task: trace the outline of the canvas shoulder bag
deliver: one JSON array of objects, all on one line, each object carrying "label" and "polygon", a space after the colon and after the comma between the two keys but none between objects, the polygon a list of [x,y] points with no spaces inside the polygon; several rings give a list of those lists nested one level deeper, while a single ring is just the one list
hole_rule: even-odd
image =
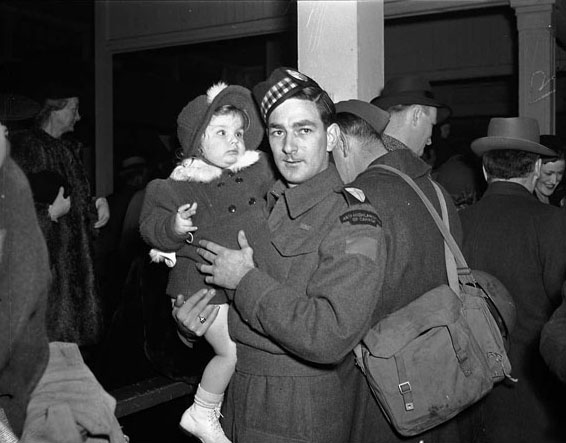
[{"label": "canvas shoulder bag", "polygon": [[374,166],[398,175],[415,190],[431,214],[444,238],[445,246],[445,259],[449,285],[443,284],[425,293],[404,307],[384,318],[370,330],[355,350],[356,360],[362,370],[375,397],[388,420],[398,433],[405,436],[413,436],[426,431],[448,420],[486,395],[496,383],[510,376],[511,368],[499,327],[488,306],[489,295],[479,286],[449,230],[446,202],[440,188],[431,180],[441,204],[442,219],[432,204],[412,179],[397,169],[384,165]]}]

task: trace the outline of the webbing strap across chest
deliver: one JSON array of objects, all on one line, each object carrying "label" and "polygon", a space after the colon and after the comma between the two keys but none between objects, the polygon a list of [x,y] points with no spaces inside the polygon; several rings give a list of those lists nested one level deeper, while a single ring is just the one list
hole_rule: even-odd
[{"label": "webbing strap across chest", "polygon": [[386,165],[379,164],[373,165],[368,169],[379,168],[395,174],[400,177],[416,192],[434,220],[444,239],[445,245],[445,257],[447,273],[450,287],[456,294],[460,294],[459,287],[459,279],[462,283],[475,285],[475,280],[467,263],[458,245],[449,230],[447,208],[444,196],[437,184],[431,179],[429,179],[439,199],[442,210],[442,219],[434,207],[432,203],[411,177],[396,168]]}]

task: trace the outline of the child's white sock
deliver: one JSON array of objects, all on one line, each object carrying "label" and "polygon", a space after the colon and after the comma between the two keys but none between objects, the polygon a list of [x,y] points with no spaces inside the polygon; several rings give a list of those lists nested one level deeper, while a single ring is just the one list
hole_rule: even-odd
[{"label": "child's white sock", "polygon": [[213,407],[218,404],[221,404],[223,400],[224,394],[217,394],[206,391],[199,383],[195,397],[195,403],[200,405],[204,407]]}]

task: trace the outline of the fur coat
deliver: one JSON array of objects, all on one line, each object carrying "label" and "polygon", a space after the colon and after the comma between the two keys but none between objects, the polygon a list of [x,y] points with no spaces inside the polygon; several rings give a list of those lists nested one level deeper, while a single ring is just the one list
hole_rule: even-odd
[{"label": "fur coat", "polygon": [[38,189],[32,189],[39,224],[44,234],[48,249],[52,276],[52,284],[49,291],[47,314],[47,327],[49,340],[72,342],[82,345],[94,344],[99,341],[102,330],[102,312],[101,301],[97,292],[95,276],[93,244],[95,232],[93,226],[97,218],[94,204],[85,170],[79,156],[80,144],[74,141],[54,138],[41,129],[33,129],[15,134],[12,139],[13,158],[28,176],[44,171],[51,171],[60,175],[68,184],[66,192],[71,198],[71,210],[56,222],[52,221],[47,213],[49,204],[38,200]]}]

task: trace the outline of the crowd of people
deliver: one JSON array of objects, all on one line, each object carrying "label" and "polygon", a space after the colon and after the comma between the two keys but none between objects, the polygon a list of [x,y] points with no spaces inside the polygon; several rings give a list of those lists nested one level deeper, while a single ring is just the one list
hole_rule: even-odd
[{"label": "crowd of people", "polygon": [[[179,418],[181,429],[205,443],[316,442],[356,443],[385,442],[565,442],[560,401],[565,391],[566,361],[566,215],[562,180],[565,168],[566,142],[555,135],[540,135],[537,120],[524,117],[492,118],[485,136],[470,143],[488,187],[480,197],[476,171],[459,180],[472,167],[458,158],[433,171],[430,148],[434,127],[447,124],[452,109],[434,97],[429,81],[415,75],[390,79],[377,97],[370,102],[354,99],[335,103],[315,80],[293,68],[280,67],[252,89],[220,82],[188,103],[177,118],[177,133],[183,156],[168,178],[133,184],[125,200],[137,197],[134,219],[139,216],[139,230],[155,266],[169,266],[167,286],[159,296],[169,300],[171,315],[167,321],[174,326],[187,354],[205,339],[214,351],[203,373],[192,404]],[[96,277],[94,239],[112,217],[117,200],[92,196],[77,144],[62,137],[80,120],[77,93],[67,90],[50,91],[32,129],[11,135],[12,153],[4,130],[0,136],[1,175],[15,181],[27,196],[18,213],[3,187],[0,214],[0,284],[10,300],[21,290],[27,296],[15,312],[0,309],[1,318],[10,315],[10,331],[18,339],[7,344],[3,333],[0,365],[0,423],[26,442],[39,420],[26,422],[26,406],[44,394],[58,356],[78,357],[60,344],[49,352],[52,343],[75,342],[87,359],[90,346],[99,342],[105,318]],[[444,239],[420,198],[400,177],[377,166],[393,167],[409,176],[441,213],[433,177],[445,186],[446,222],[471,267],[497,277],[509,291],[515,304],[516,322],[509,334],[508,350],[514,381],[500,383],[484,398],[453,419],[413,438],[401,437],[387,421],[352,353],[371,327],[435,287],[448,283]],[[125,440],[111,417],[112,401],[106,398],[94,413],[104,417],[109,442]],[[86,399],[103,390],[87,371],[80,374],[90,381]],[[128,211],[122,211],[115,232],[124,232]],[[8,348],[15,345],[21,356],[15,359]],[[29,371],[23,380],[19,364]],[[39,356],[30,366],[30,355]]]}]

